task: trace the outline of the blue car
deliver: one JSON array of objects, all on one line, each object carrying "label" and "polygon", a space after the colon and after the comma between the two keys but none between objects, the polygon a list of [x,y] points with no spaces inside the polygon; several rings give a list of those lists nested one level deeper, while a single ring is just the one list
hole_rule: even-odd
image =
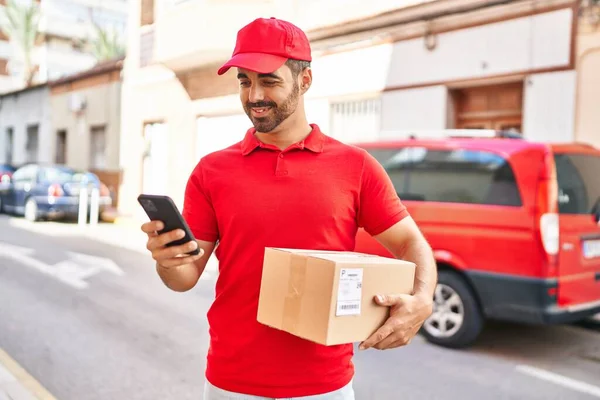
[{"label": "blue car", "polygon": [[90,198],[93,187],[99,190],[99,214],[112,205],[112,198],[108,189],[95,174],[84,171],[79,171],[63,165],[53,165],[27,164],[17,169],[8,182],[0,183],[0,211],[24,216],[27,220],[34,221],[45,219],[74,218],[78,216],[80,194],[81,188],[86,188],[88,192],[88,214],[90,210]]}]

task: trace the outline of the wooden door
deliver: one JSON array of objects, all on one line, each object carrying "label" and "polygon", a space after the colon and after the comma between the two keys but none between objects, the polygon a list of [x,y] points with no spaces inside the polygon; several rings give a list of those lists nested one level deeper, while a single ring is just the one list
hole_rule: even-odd
[{"label": "wooden door", "polygon": [[486,129],[509,130],[521,132],[522,126],[523,82],[512,83],[490,86],[482,86],[457,90],[453,93],[453,97],[456,113],[456,119],[455,126],[459,129]]}]

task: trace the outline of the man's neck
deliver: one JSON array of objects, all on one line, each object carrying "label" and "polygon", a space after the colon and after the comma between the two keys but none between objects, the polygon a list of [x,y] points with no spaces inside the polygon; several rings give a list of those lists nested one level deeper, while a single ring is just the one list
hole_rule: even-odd
[{"label": "man's neck", "polygon": [[[276,132],[264,133],[256,132],[256,136],[261,142],[273,145],[282,150],[284,150],[290,146],[301,141],[307,137],[312,130],[312,128],[306,119],[299,121],[286,121],[279,126]],[[289,126],[285,126],[285,122],[290,122]]]}]

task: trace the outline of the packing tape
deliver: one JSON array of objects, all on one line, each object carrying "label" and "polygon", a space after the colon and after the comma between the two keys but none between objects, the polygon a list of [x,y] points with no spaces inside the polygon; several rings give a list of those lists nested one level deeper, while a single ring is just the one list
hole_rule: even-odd
[{"label": "packing tape", "polygon": [[301,302],[304,291],[306,277],[307,257],[292,255],[292,259],[290,267],[290,275],[288,281],[288,288],[284,303],[284,306],[282,322],[282,329],[291,333],[296,331],[301,309]]}]

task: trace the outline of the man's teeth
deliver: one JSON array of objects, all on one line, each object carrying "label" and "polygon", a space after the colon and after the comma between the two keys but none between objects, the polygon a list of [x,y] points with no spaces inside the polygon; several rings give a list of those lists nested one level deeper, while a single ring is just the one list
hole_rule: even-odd
[{"label": "man's teeth", "polygon": [[261,113],[266,111],[271,107],[266,107],[268,108],[253,108],[254,111],[258,113]]}]

